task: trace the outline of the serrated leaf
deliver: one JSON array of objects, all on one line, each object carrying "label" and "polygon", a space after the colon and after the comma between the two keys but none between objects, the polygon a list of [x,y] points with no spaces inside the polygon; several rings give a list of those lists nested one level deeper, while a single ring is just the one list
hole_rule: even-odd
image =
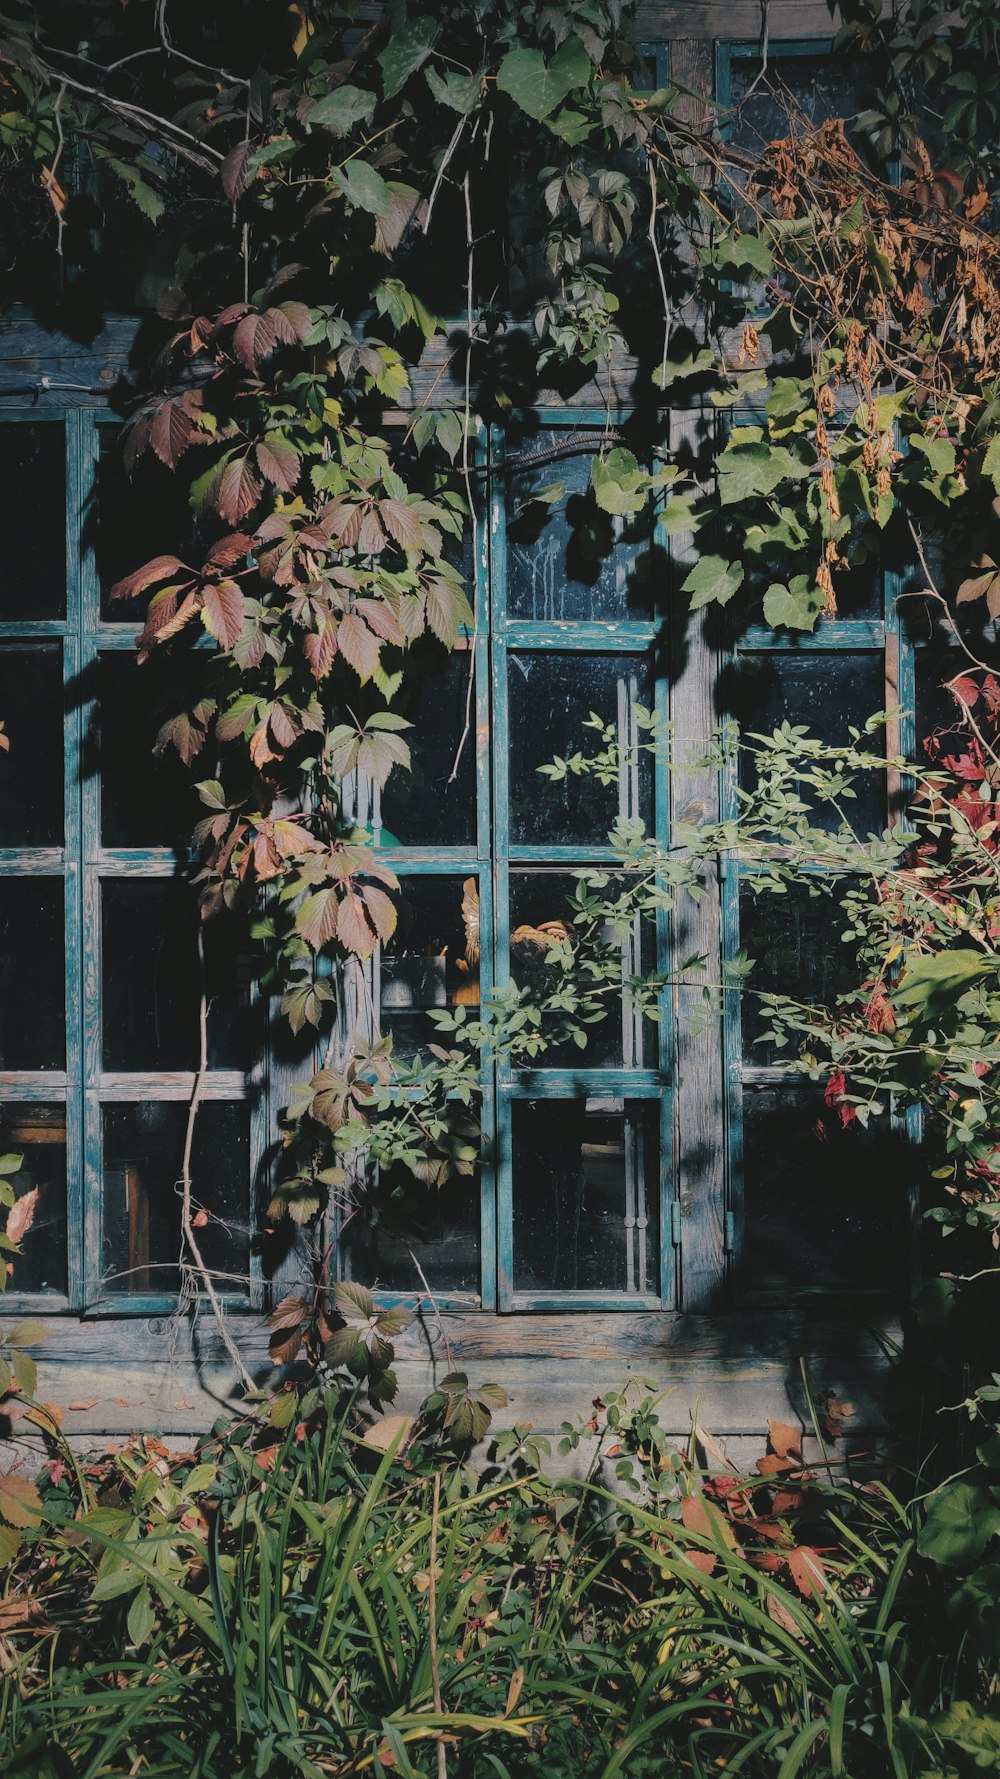
[{"label": "serrated leaf", "polygon": [[387,46],[378,56],[383,78],[383,96],[388,99],[399,92],[406,82],[426,61],[438,37],[440,24],[431,17],[418,15],[407,22],[402,29],[394,32]]},{"label": "serrated leaf", "polygon": [[40,1494],[35,1484],[24,1476],[14,1473],[0,1474],[0,1517],[6,1524],[19,1530],[37,1525],[42,1516],[43,1508]]},{"label": "serrated leaf", "polygon": [[337,933],[339,895],[336,888],[328,886],[311,894],[302,905],[296,916],[296,930],[314,950],[320,950],[334,939]]},{"label": "serrated leaf", "polygon": [[364,958],[370,957],[375,948],[376,935],[366,916],[363,902],[359,896],[349,890],[340,902],[337,923],[337,938],[349,953]]},{"label": "serrated leaf", "polygon": [[244,596],[238,584],[232,580],[205,583],[202,594],[204,619],[207,628],[227,651],[231,650],[242,633],[245,621],[245,605]]},{"label": "serrated leaf", "polygon": [[350,611],[342,620],[337,631],[338,646],[343,657],[354,669],[363,683],[370,680],[378,663],[380,648],[379,640],[359,616]]},{"label": "serrated leaf", "polygon": [[346,1317],[369,1321],[375,1312],[374,1300],[370,1291],[355,1281],[345,1280],[335,1282],[333,1289],[334,1304],[339,1314]]},{"label": "serrated leaf", "polygon": [[347,135],[354,125],[371,115],[376,105],[376,95],[367,89],[350,84],[345,84],[334,89],[320,98],[307,114],[306,121],[309,125],[326,128],[339,138]]},{"label": "serrated leaf", "polygon": [[682,584],[682,590],[691,593],[691,609],[695,610],[708,603],[715,602],[725,605],[735,594],[742,583],[744,576],[742,565],[736,562],[731,563],[715,554],[700,557]]},{"label": "serrated leaf", "polygon": [[389,192],[386,182],[370,164],[362,160],[354,159],[331,170],[331,177],[353,206],[378,217],[386,213],[389,207]]},{"label": "serrated leaf", "polygon": [[496,74],[496,89],[507,94],[521,110],[536,121],[546,120],[573,90],[589,83],[593,70],[591,59],[579,38],[570,35],[548,63],[540,51],[525,46],[509,50]]}]

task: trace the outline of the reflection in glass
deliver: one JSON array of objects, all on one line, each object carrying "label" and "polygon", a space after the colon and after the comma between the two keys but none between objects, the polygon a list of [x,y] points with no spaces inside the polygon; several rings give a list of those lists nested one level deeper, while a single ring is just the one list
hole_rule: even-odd
[{"label": "reflection in glass", "polygon": [[511,467],[508,484],[507,539],[507,607],[511,617],[550,621],[582,620],[601,621],[647,617],[651,605],[654,564],[651,509],[631,520],[614,517],[597,508],[590,487],[591,462],[602,441],[598,434],[588,439],[564,431],[546,430],[527,438]]},{"label": "reflection in glass", "polygon": [[[175,554],[185,561],[200,562],[201,556],[192,556],[194,524],[184,490],[184,478],[174,475],[147,450],[138,461],[131,476],[125,470],[118,428],[103,426],[98,429],[99,439],[95,509],[86,519],[94,537],[97,569],[101,591],[101,616],[104,621],[117,621],[141,627],[149,597],[113,601],[108,597],[112,586],[156,555]],[[155,514],[155,535],[151,535],[150,515]]]},{"label": "reflection in glass", "polygon": [[59,1070],[65,1067],[64,924],[62,879],[25,876],[0,878],[0,1070]]},{"label": "reflection in glass", "polygon": [[[649,826],[651,811],[651,778],[648,753],[637,754],[636,704],[650,705],[648,667],[644,659],[629,656],[519,652],[508,655],[510,757],[510,832],[512,843],[607,843],[608,833],[619,817],[641,816]],[[605,750],[599,731],[587,725],[592,713],[614,728],[622,754],[616,781],[606,786],[591,774],[570,774],[556,783],[537,769],[556,757],[593,756]]]},{"label": "reflection in glass", "polygon": [[840,940],[846,922],[840,908],[843,886],[829,894],[810,895],[806,884],[792,884],[784,894],[765,892],[756,895],[747,879],[740,885],[740,944],[755,961],[742,1002],[743,1054],[748,1062],[762,1064],[794,1061],[795,1044],[781,1049],[757,1039],[770,1022],[756,995],[763,993],[778,993],[825,1005],[857,985],[858,974],[852,949]]},{"label": "reflection in glass", "polygon": [[[510,967],[512,980],[537,1002],[566,983],[564,973],[556,963],[545,962],[553,944],[566,937],[575,944],[587,933],[588,956],[595,946],[616,977],[636,975],[640,967],[639,950],[641,945],[643,967],[651,968],[655,954],[655,927],[651,921],[635,922],[627,939],[617,938],[610,923],[591,938],[588,928],[574,925],[574,900],[579,880],[570,872],[542,867],[512,868],[510,875]],[[530,1067],[642,1067],[653,1041],[651,1024],[637,1015],[624,996],[611,993],[610,988],[604,998],[606,1013],[602,1021],[585,1027],[588,1043],[582,1050],[573,1038],[549,1045]],[[598,893],[606,901],[616,894],[613,881]]]},{"label": "reflection in glass", "polygon": [[0,569],[0,622],[62,619],[66,611],[65,443],[63,424],[57,421],[34,421],[0,426],[0,481],[8,522],[4,528],[3,560]]},{"label": "reflection in glass", "polygon": [[[103,1059],[106,1070],[194,1069],[198,1064],[200,995],[197,950],[198,912],[193,892],[188,884],[168,879],[106,880],[102,886]],[[205,926],[206,982],[209,1001],[208,1060],[212,1069],[242,1069],[248,1066],[249,1022],[248,986],[239,955],[239,924],[222,914]]]},{"label": "reflection in glass", "polygon": [[480,1197],[478,1177],[459,1177],[443,1184],[421,1184],[399,1167],[390,1171],[362,1200],[358,1209],[345,1225],[342,1244],[347,1274],[377,1292],[379,1288],[423,1296],[428,1285],[435,1296],[480,1295]]},{"label": "reflection in glass", "polygon": [[[476,711],[474,690],[469,704],[472,657],[467,650],[459,649],[443,660],[435,654],[426,671],[408,679],[393,708],[415,725],[403,735],[411,751],[411,770],[394,769],[380,795],[381,845],[471,845],[476,837]],[[457,757],[459,769],[451,780]],[[470,728],[466,735],[467,711]]]},{"label": "reflection in glass", "polygon": [[0,750],[0,846],[59,847],[63,840],[63,699],[61,643],[22,643],[0,645],[0,716],[9,748]]},{"label": "reflection in glass", "polygon": [[812,54],[808,55],[782,55],[773,59],[765,70],[756,57],[733,56],[731,62],[731,102],[735,111],[729,131],[732,143],[755,152],[771,142],[808,129],[831,118],[852,119],[864,105],[863,72],[852,62]]},{"label": "reflection in glass", "polygon": [[[851,746],[850,725],[862,732],[869,717],[887,705],[882,656],[874,651],[839,651],[833,652],[741,653],[728,707],[746,733],[768,735],[784,723],[805,728],[810,737],[837,746]],[[883,772],[873,770],[855,778],[856,795],[842,802],[843,815],[856,833],[882,832],[886,821],[886,778]],[[813,821],[833,831],[841,825],[841,816],[829,803],[816,804]],[[745,751],[740,756],[740,778],[744,788],[753,788],[757,781],[754,757]],[[874,754],[884,751],[884,731],[877,731],[858,745]],[[810,792],[802,787],[803,800],[810,802]]]},{"label": "reflection in glass", "polygon": [[33,1190],[38,1192],[33,1221],[21,1244],[21,1254],[6,1257],[9,1274],[8,1289],[11,1293],[46,1292],[65,1295],[67,1290],[66,1190],[67,1180],[66,1121],[65,1105],[42,1103],[0,1103],[0,1154],[22,1154],[23,1168],[11,1179],[18,1201]]},{"label": "reflection in glass", "polygon": [[894,1231],[901,1199],[903,1156],[885,1119],[876,1119],[866,1132],[856,1122],[844,1129],[834,1108],[827,1108],[821,1091],[748,1087],[744,1093],[744,1180],[745,1236],[741,1264],[742,1289],[752,1301],[782,1300],[789,1294],[856,1291],[891,1296],[894,1289]]},{"label": "reflection in glass", "polygon": [[601,1291],[635,1295],[659,1292],[658,1176],[659,1148],[655,1109],[638,1103],[583,1098],[568,1100],[514,1100],[512,1111],[514,1290]]},{"label": "reflection in glass", "polygon": [[[105,1288],[110,1292],[177,1291],[180,1280],[178,1263],[181,1241],[181,1172],[188,1107],[181,1102],[148,1102],[107,1105],[103,1108],[103,1251]],[[198,1109],[192,1157],[194,1215],[207,1214],[197,1227],[198,1244],[207,1267],[221,1289],[240,1292],[246,1289],[250,1250],[248,1109],[244,1103],[206,1101]]]},{"label": "reflection in glass", "polygon": [[395,1054],[406,1058],[436,1038],[434,1024],[427,1016],[430,1009],[462,1005],[476,1010],[480,1000],[480,904],[475,877],[404,875],[397,897],[398,921],[392,939],[380,949],[380,1021],[382,1036],[392,1035]]},{"label": "reflection in glass", "polygon": [[202,809],[193,790],[195,774],[185,767],[173,746],[168,746],[159,758],[151,751],[162,723],[185,702],[177,676],[177,656],[166,662],[156,657],[139,667],[133,652],[114,650],[101,654],[99,668],[99,711],[102,844],[109,847],[175,847],[185,844]]}]

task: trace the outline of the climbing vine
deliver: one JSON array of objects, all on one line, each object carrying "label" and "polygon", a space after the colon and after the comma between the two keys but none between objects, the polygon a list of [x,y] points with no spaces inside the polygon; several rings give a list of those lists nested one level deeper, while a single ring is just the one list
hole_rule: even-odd
[{"label": "climbing vine", "polygon": [[[13,227],[26,241],[46,218],[64,256],[77,206],[127,197],[157,229],[183,224],[175,275],[158,293],[162,335],[130,404],[122,439],[126,467],[151,458],[189,491],[190,533],[162,540],[113,590],[143,614],[139,661],[166,650],[197,682],[158,737],[197,772],[205,813],[195,833],[203,914],[250,908],[264,979],[294,1033],[315,1030],[321,1061],[290,1104],[266,1213],[267,1225],[310,1224],[363,1166],[398,1164],[434,1183],[476,1168],[476,1076],[483,1046],[529,1060],[548,1042],[581,1041],[621,983],[621,954],[601,936],[632,917],[605,883],[581,881],[573,909],[541,937],[546,973],[438,1017],[440,1045],[404,1064],[366,1018],[363,965],[396,930],[395,881],[359,818],[354,786],[407,772],[411,735],[399,695],[424,661],[475,627],[466,564],[479,554],[482,445],[490,424],[592,380],[608,392],[609,424],[593,455],[585,521],[598,541],[655,503],[658,530],[688,550],[675,597],[796,633],[833,621],[863,565],[878,554],[905,562],[924,610],[939,604],[961,645],[1000,610],[999,254],[993,228],[997,86],[977,82],[998,28],[989,5],[969,0],[955,14],[912,0],[886,20],[865,2],[846,8],[842,44],[869,76],[872,103],[855,117],[808,121],[788,102],[787,131],[749,153],[731,116],[655,75],[620,0],[541,6],[508,0],[362,8],[319,1],[243,13],[134,3],[122,11],[74,10],[15,6],[0,23],[0,188]],[[647,915],[696,882],[709,852],[734,836],[691,826],[645,892]],[[642,437],[670,407],[698,414],[695,449],[649,456]],[[621,436],[609,423],[624,375],[636,417]],[[373,1336],[353,1345],[382,1377],[386,1344]],[[628,990],[650,1012],[663,983],[636,977]],[[621,833],[623,867],[637,869],[644,839]],[[539,504],[559,500],[558,464]]]}]

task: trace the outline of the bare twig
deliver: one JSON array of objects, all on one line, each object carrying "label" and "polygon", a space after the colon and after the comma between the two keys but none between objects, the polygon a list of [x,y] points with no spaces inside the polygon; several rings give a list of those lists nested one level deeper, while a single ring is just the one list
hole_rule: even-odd
[{"label": "bare twig", "polygon": [[[197,937],[200,994],[199,1001],[199,1063],[188,1111],[181,1171],[181,1210],[182,1266],[190,1265],[210,1304],[223,1345],[233,1364],[242,1387],[253,1392],[255,1384],[243,1361],[229,1327],[211,1274],[205,1263],[195,1230],[192,1212],[193,1187],[192,1172],[193,1145],[198,1113],[203,1098],[208,1066],[208,1046],[207,1033],[208,1011],[203,928],[199,921]],[[184,1257],[185,1248],[190,1256],[190,1264]]]}]

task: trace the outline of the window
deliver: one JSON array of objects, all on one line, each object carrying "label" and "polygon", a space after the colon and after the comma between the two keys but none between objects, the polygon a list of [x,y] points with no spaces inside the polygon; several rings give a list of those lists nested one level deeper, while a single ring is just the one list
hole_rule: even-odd
[{"label": "window", "polygon": [[[134,663],[134,614],[111,613],[106,601],[112,553],[120,546],[108,460],[98,475],[103,429],[90,412],[5,413],[0,436],[0,470],[16,511],[39,519],[14,531],[0,595],[0,697],[10,748],[0,756],[0,1112],[3,1145],[25,1151],[24,1189],[39,1187],[39,1210],[10,1284],[17,1297],[92,1311],[168,1307],[178,1293],[179,1185],[188,1104],[199,1059],[197,921],[193,894],[178,876],[178,859],[194,802],[187,776],[175,761],[153,759],[161,684],[156,670],[140,679]],[[256,1264],[250,1257],[251,1171],[261,1150],[261,1116],[250,1087],[250,1062],[260,1051],[241,962],[222,931],[207,936],[206,967],[211,1007],[204,1109],[197,1122],[194,1168],[205,1224],[206,1259],[236,1304],[257,1295]]]},{"label": "window", "polygon": [[[0,1141],[26,1152],[25,1186],[39,1186],[39,1212],[11,1286],[24,1303],[116,1314],[169,1307],[177,1295],[181,1159],[198,1051],[199,978],[194,900],[178,869],[195,805],[186,769],[151,753],[167,689],[162,663],[134,666],[135,615],[108,604],[109,584],[142,555],[105,419],[93,411],[3,413],[0,467],[19,509],[57,508],[62,518],[12,546],[0,589],[0,707],[12,747],[0,761]],[[481,450],[483,499],[473,555],[476,627],[451,656],[428,644],[404,696],[415,727],[412,777],[358,789],[358,814],[400,879],[398,931],[372,962],[374,1021],[404,1057],[433,1036],[431,1009],[477,1005],[495,982],[545,987],[548,935],[571,915],[577,871],[613,862],[607,834],[617,819],[639,816],[663,839],[668,833],[670,774],[633,753],[641,708],[667,715],[691,671],[703,677],[702,708],[711,713],[716,676],[734,713],[765,730],[784,716],[835,737],[882,705],[913,707],[913,658],[895,610],[896,573],[855,569],[839,615],[796,644],[753,626],[732,643],[728,662],[690,643],[677,675],[669,588],[685,572],[671,567],[650,513],[627,523],[600,516],[588,498],[589,460],[605,416],[561,410],[495,436]],[[668,1003],[655,1026],[619,998],[582,1049],[564,1044],[524,1068],[490,1067],[483,1085],[483,1150],[477,1177],[440,1188],[397,1176],[370,1183],[337,1244],[344,1272],[409,1301],[429,1288],[440,1308],[506,1311],[690,1308],[885,1291],[885,1255],[898,1252],[904,1198],[878,1185],[890,1170],[877,1141],[851,1149],[852,1200],[842,1214],[843,1148],[817,1143],[818,1095],[762,1044],[753,999],[731,996],[724,1029],[692,1041]],[[289,1084],[309,1063],[268,1055],[262,1007],[254,1006],[240,950],[222,924],[207,929],[208,1068],[193,1165],[205,1253],[233,1308],[259,1302],[267,1281],[253,1243],[255,1184]],[[756,985],[824,994],[838,986],[836,928],[827,899],[754,897],[749,866],[733,863],[721,887],[722,952],[757,956]],[[537,768],[590,742],[589,713],[609,723],[625,748],[617,782],[549,781]],[[626,970],[668,965],[670,932],[664,920],[617,940]],[[886,784],[880,776],[857,805],[863,829],[884,823]],[[148,492],[182,543],[186,515],[169,509],[170,477]],[[892,751],[912,745],[907,719],[888,739]],[[707,1260],[706,1230],[718,1226],[719,1254]]]}]

